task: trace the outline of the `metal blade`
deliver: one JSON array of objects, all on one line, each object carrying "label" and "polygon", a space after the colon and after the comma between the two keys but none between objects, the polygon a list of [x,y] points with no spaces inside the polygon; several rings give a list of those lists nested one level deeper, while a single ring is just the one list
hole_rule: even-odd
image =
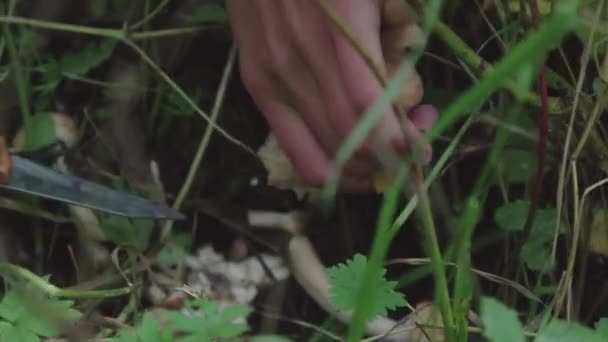
[{"label": "metal blade", "polygon": [[62,174],[54,170],[38,164],[27,159],[12,154],[12,175],[6,184],[0,184],[1,187],[75,205],[94,209],[117,215],[135,218],[145,218],[178,220],[185,219],[183,215],[174,209],[154,203],[141,197],[111,189],[102,185],[94,183],[78,177]]}]

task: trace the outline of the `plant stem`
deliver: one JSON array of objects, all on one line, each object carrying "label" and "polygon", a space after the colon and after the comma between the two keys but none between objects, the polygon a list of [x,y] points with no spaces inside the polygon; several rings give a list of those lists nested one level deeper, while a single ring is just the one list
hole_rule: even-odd
[{"label": "plant stem", "polygon": [[[415,144],[409,144],[413,161],[412,171],[417,185],[416,189],[420,200],[420,207],[418,211],[422,228],[422,234],[425,241],[424,245],[431,258],[436,282],[436,293],[446,327],[446,335],[450,337],[454,336],[452,315],[448,287],[442,258],[436,234],[431,210],[426,189],[423,185],[424,179],[420,159],[420,152]],[[396,199],[401,192],[393,189],[385,198],[378,224],[378,229],[362,286],[360,291],[365,292],[373,286],[371,274],[381,267],[392,238],[392,219],[396,210]],[[373,60],[365,47],[354,35],[343,20],[334,12],[326,0],[318,0],[319,5],[331,21],[341,32],[364,60],[382,86],[386,88],[388,82],[384,73],[377,63]],[[362,296],[362,300],[358,304],[353,317],[352,327],[349,331],[348,340],[354,341],[360,338],[365,320],[367,308],[371,299]],[[406,117],[403,108],[396,103],[392,105],[401,118]],[[399,172],[396,165],[384,165],[388,170],[402,174],[404,172]],[[398,176],[393,186],[400,188],[405,181]],[[439,10],[440,6],[436,5],[435,11]],[[376,151],[377,155],[383,151]]]},{"label": "plant stem", "polygon": [[[232,45],[224,70],[215,100],[211,116],[210,123],[207,127],[199,144],[193,160],[191,164],[186,178],[181,188],[173,205],[174,209],[179,209],[185,199],[190,191],[192,185],[208,146],[213,132],[213,125],[217,120],[221,111],[225,94],[235,62],[237,51],[236,47]],[[173,223],[173,221],[166,221],[162,230],[160,240],[162,244],[170,235]]]},{"label": "plant stem", "polygon": [[[474,71],[480,76],[493,70],[494,66],[483,59],[443,22],[438,21],[434,28],[434,33],[447,45],[451,48],[452,52]],[[559,112],[564,110],[558,98],[548,98],[549,104],[549,109],[553,112]],[[537,106],[541,106],[541,99],[534,93],[528,92],[523,99],[528,103]],[[508,80],[500,86],[512,93],[517,93],[518,89],[517,84],[511,80]],[[553,78],[559,80],[560,84],[569,83],[558,74],[552,73]]]},{"label": "plant stem", "polygon": [[0,273],[3,277],[24,280],[30,283],[43,292],[52,297],[60,298],[83,299],[100,299],[121,296],[129,294],[131,291],[131,287],[127,287],[108,290],[81,290],[66,288],[60,288],[50,283],[41,277],[26,269],[16,265],[7,263],[0,263]]},{"label": "plant stem", "polygon": [[[3,34],[6,42],[6,46],[9,53],[10,61],[17,85],[17,89],[21,113],[23,123],[26,128],[29,127],[29,123],[31,116],[28,86],[21,65],[19,56],[12,32],[8,24],[5,24],[3,28]],[[8,15],[12,15],[16,1],[12,0],[9,3],[9,7],[7,10]]]},{"label": "plant stem", "polygon": [[[546,156],[547,152],[548,134],[548,114],[549,110],[548,97],[548,90],[546,78],[546,69],[544,63],[540,67],[538,77],[541,96],[541,105],[539,119],[539,136],[537,161],[537,170],[534,182],[534,186],[530,200],[530,204],[520,242],[516,245],[515,250],[514,257],[518,258],[523,245],[530,235],[539,203],[539,198],[542,191]],[[539,23],[539,10],[537,0],[532,0],[529,4],[532,16],[531,21],[537,30]]]},{"label": "plant stem", "polygon": [[140,56],[172,89],[202,117],[208,123],[209,127],[213,128],[216,130],[229,141],[242,149],[246,152],[255,157],[257,157],[256,152],[216,124],[215,120],[199,108],[198,106],[182,88],[177,84],[136,44],[129,40],[123,40],[123,42],[137,52]]}]

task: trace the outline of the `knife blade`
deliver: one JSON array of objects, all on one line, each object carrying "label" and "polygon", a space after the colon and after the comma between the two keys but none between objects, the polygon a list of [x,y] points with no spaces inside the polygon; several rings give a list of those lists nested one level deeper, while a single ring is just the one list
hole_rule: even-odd
[{"label": "knife blade", "polygon": [[86,207],[116,215],[137,218],[180,220],[186,218],[181,213],[174,209],[153,202],[138,196],[110,188],[75,176],[63,174],[27,159],[14,155],[10,155],[12,168],[7,180],[3,183],[0,182],[0,188],[5,188],[10,190],[29,194],[78,206]]}]

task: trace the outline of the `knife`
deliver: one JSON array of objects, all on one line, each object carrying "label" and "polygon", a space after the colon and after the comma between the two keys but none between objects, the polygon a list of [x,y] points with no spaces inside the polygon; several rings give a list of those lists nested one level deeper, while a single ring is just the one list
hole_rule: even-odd
[{"label": "knife", "polygon": [[12,154],[8,154],[9,161],[3,161],[10,166],[10,171],[3,176],[7,177],[0,183],[0,187],[14,191],[25,193],[78,206],[86,207],[115,215],[138,218],[180,220],[186,218],[181,213],[174,209],[150,201],[141,197],[121,191],[117,191],[110,188],[75,176],[63,174],[25,158]]}]

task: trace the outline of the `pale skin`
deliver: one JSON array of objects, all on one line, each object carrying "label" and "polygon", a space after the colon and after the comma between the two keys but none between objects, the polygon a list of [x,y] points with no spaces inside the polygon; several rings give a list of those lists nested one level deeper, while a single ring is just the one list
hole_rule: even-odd
[{"label": "pale skin", "polygon": [[[382,85],[359,54],[325,14],[316,0],[226,0],[227,7],[235,39],[240,55],[240,67],[243,83],[268,122],[281,147],[294,166],[297,173],[304,182],[313,187],[322,186],[334,170],[334,159],[337,150],[365,112],[384,91]],[[383,153],[406,154],[411,144],[417,144],[424,152],[426,159],[430,159],[431,147],[426,143],[422,131],[431,127],[437,118],[437,111],[430,105],[419,105],[423,94],[422,83],[414,70],[401,91],[400,104],[409,115],[401,121],[391,108],[386,110],[381,121],[342,172],[339,188],[343,191],[369,191],[372,185],[372,174],[379,169],[378,156]],[[418,27],[408,15],[404,0],[326,0],[335,12],[344,19],[356,39],[360,41],[383,72],[389,76],[402,64],[407,48],[420,44],[422,36]]]}]

